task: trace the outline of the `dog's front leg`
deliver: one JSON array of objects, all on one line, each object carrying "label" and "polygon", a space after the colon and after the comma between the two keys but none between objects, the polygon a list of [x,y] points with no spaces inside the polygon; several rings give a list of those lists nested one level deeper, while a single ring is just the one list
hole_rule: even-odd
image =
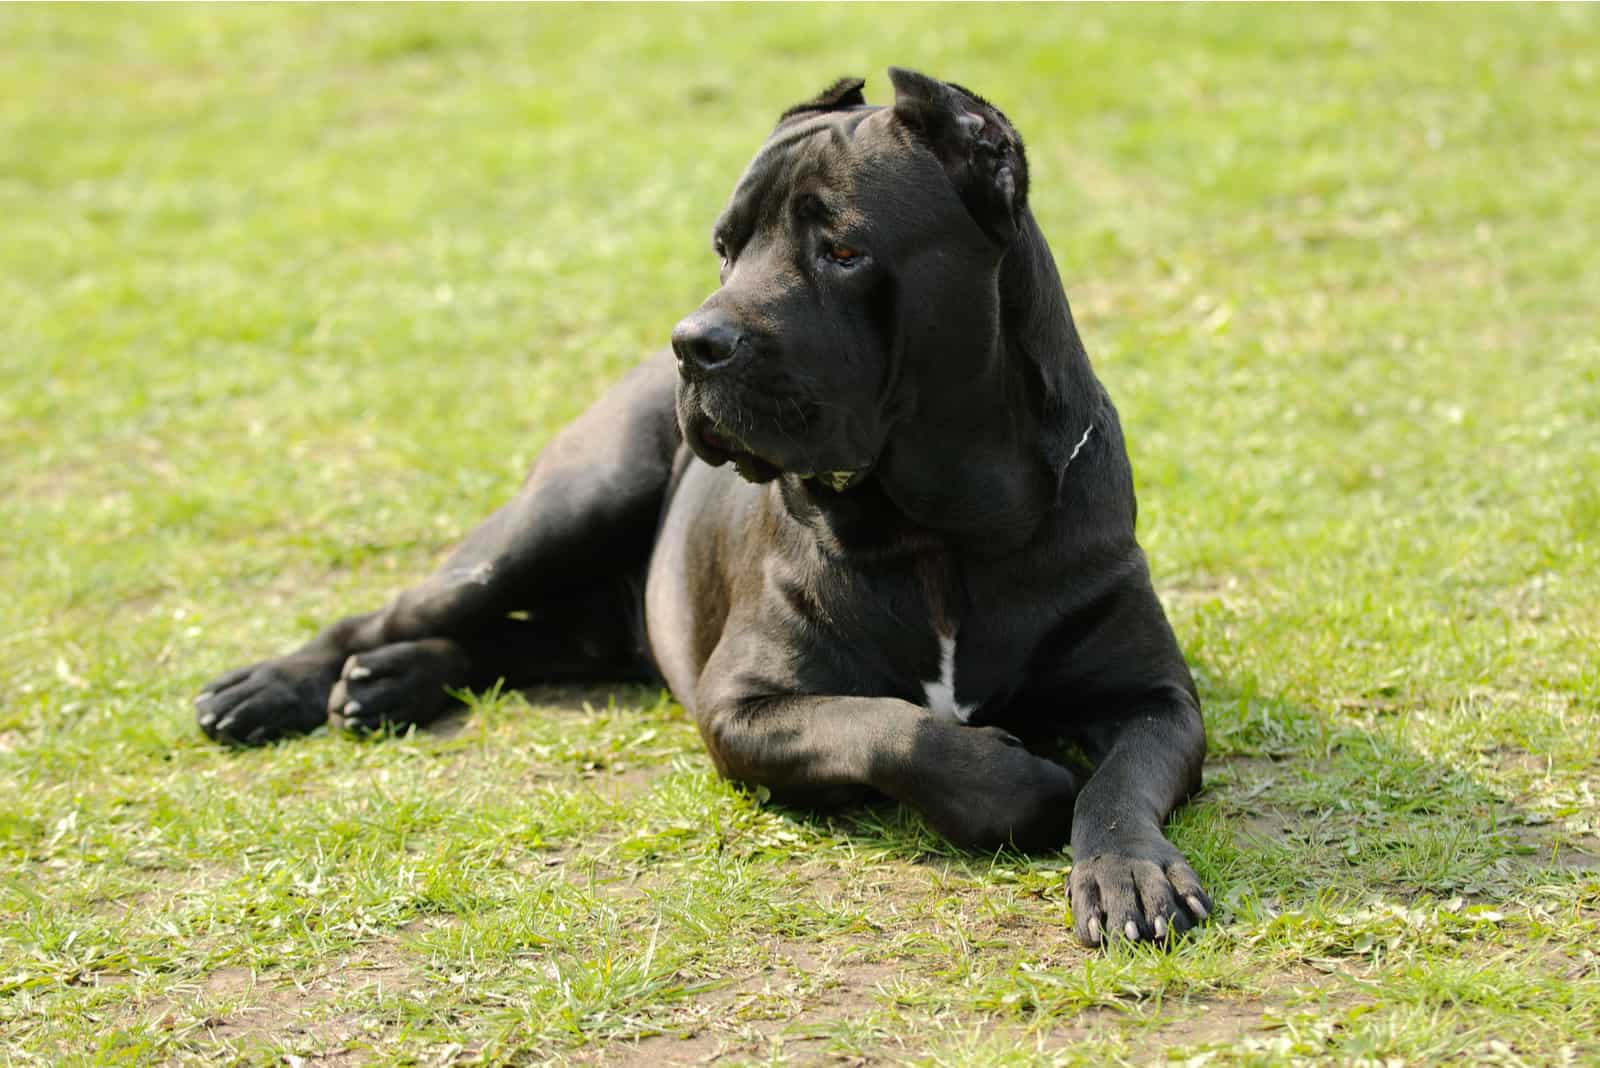
[{"label": "dog's front leg", "polygon": [[1163,825],[1176,806],[1198,788],[1206,743],[1198,707],[1190,693],[1175,687],[1170,694],[1157,695],[1125,714],[1090,725],[1081,738],[1097,768],[1078,796],[1072,830],[1073,867],[1069,887],[1076,934],[1085,944],[1096,945],[1115,935],[1137,941],[1164,938],[1169,931],[1180,933],[1206,920],[1212,905],[1187,860],[1164,836]]},{"label": "dog's front leg", "polygon": [[[514,686],[543,677],[602,677],[615,658],[589,649],[632,642],[620,597],[615,594],[643,571],[679,443],[674,405],[675,363],[665,352],[632,372],[545,446],[521,492],[466,536],[442,568],[374,612],[347,617],[289,654],[235,669],[211,681],[196,699],[197,722],[211,738],[235,744],[254,744],[313,729],[335,713],[347,726],[422,723],[456,705],[445,689],[485,686],[502,677]],[[614,607],[614,624],[588,611],[590,606]],[[536,617],[528,627],[507,618],[519,611]]]},{"label": "dog's front leg", "polygon": [[730,702],[708,710],[701,718],[702,732],[717,765],[725,776],[770,789],[775,797],[802,799],[840,788],[866,787],[913,807],[937,830],[958,844],[984,850],[1007,844],[1029,850],[1061,845],[1069,833],[1078,779],[1066,768],[1028,752],[1015,737],[996,727],[970,727],[902,700],[858,697],[780,696]]}]

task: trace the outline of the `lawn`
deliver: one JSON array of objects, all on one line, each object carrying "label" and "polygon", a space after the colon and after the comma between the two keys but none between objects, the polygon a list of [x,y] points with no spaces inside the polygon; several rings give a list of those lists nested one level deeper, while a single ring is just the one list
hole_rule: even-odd
[{"label": "lawn", "polygon": [[[1600,1057],[1600,16],[1594,7],[946,8],[0,8],[0,1063],[777,1063],[1596,1064]],[[380,604],[514,489],[541,443],[667,333],[716,283],[708,229],[743,165],[781,110],[847,73],[884,101],[891,62],[952,78],[999,102],[1029,140],[1034,209],[1051,240],[1090,354],[1121,409],[1139,484],[1141,541],[1204,694],[1211,741],[1206,790],[1169,828],[1218,901],[1217,922],[1169,951],[1078,947],[1062,889],[1071,856],[966,855],[891,807],[825,819],[782,810],[717,779],[683,710],[655,688],[483,693],[447,728],[376,742],[329,734],[246,753],[209,745],[194,726],[189,697],[213,673],[298,644],[329,618]]]}]

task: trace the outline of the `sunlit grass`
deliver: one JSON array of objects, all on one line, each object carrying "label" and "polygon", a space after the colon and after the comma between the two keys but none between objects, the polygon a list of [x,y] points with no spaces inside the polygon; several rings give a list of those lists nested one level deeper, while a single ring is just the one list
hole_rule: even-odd
[{"label": "sunlit grass", "polygon": [[[58,8],[0,8],[0,486],[0,1058],[21,1063],[547,1060],[884,1060],[942,1064],[1350,1061],[1581,1064],[1600,1055],[1600,614],[1599,182],[1600,20],[1590,8],[1125,8]],[[774,809],[716,778],[681,710],[652,689],[486,696],[454,731],[371,742],[326,736],[246,754],[211,747],[192,726],[187,697],[212,672],[299,642],[329,618],[382,601],[511,491],[544,439],[650,348],[715,284],[708,227],[747,157],[782,109],[848,72],[882,101],[890,62],[970,84],[1005,108],[1028,139],[1035,211],[1052,242],[1090,353],[1122,410],[1139,481],[1141,536],[1208,703],[1211,787],[1171,828],[1220,903],[1220,923],[1175,949],[1087,954],[1072,939],[1061,884],[1071,858],[962,855],[892,807],[830,820]]]}]

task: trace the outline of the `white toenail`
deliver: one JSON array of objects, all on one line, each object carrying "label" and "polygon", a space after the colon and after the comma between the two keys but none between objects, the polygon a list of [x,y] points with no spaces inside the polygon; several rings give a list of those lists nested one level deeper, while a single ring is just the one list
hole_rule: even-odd
[{"label": "white toenail", "polygon": [[1185,900],[1191,912],[1200,920],[1206,919],[1208,915],[1208,911],[1198,897],[1194,895],[1188,895]]},{"label": "white toenail", "polygon": [[360,702],[355,700],[348,700],[344,706],[343,713],[346,717],[354,716],[362,710],[362,706]]},{"label": "white toenail", "polygon": [[353,681],[360,680],[369,677],[372,673],[371,669],[364,666],[357,665],[348,672],[347,678]]},{"label": "white toenail", "polygon": [[1163,938],[1166,933],[1167,925],[1164,917],[1158,917],[1154,922],[1154,931],[1156,938]]},{"label": "white toenail", "polygon": [[1134,921],[1130,920],[1125,923],[1124,931],[1129,940],[1138,940],[1139,934],[1137,926]]}]

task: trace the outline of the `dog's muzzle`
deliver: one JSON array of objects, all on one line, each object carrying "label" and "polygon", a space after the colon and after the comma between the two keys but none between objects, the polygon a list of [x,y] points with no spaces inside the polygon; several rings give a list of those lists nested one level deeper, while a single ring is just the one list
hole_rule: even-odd
[{"label": "dog's muzzle", "polygon": [[748,337],[733,323],[722,317],[697,311],[680,321],[673,330],[671,342],[680,375],[688,382],[703,382],[715,375],[729,371],[746,358],[751,348]]}]

